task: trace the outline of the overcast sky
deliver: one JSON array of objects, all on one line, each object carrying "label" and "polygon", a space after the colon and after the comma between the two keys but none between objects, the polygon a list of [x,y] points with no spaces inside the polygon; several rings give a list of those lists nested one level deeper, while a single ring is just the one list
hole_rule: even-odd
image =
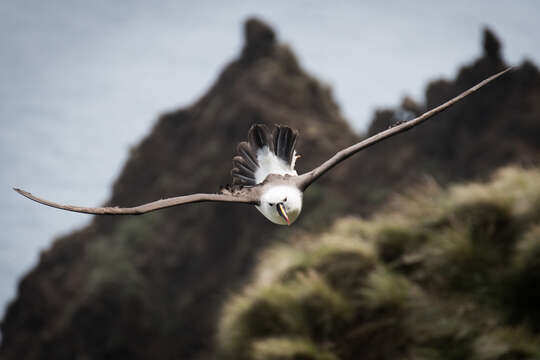
[{"label": "overcast sky", "polygon": [[226,63],[237,55],[242,44],[241,25],[248,15],[258,15],[275,27],[281,40],[290,44],[307,70],[331,86],[345,116],[357,131],[363,130],[376,107],[398,105],[406,93],[420,101],[427,81],[441,77],[453,78],[459,66],[470,62],[481,53],[481,28],[488,25],[503,41],[505,57],[510,64],[518,64],[526,57],[540,64],[540,1],[414,1],[230,1],[226,2],[194,1],[25,1],[5,0],[0,3],[0,171],[0,308],[15,295],[16,280],[34,265],[41,250],[48,248],[53,238],[88,223],[89,215],[66,213],[34,204],[11,191],[13,185],[60,202],[97,206],[109,198],[111,185],[128,155],[129,147],[137,144],[150,129],[160,113],[191,104],[205,92]]}]

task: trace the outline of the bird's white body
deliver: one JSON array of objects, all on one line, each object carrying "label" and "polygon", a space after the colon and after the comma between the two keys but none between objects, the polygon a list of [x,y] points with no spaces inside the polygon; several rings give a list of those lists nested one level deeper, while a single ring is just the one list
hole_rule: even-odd
[{"label": "bird's white body", "polygon": [[[256,207],[267,219],[276,224],[283,225],[289,225],[295,222],[299,215],[302,209],[302,192],[297,188],[289,186],[280,185],[278,186],[271,187],[261,195],[260,205]],[[277,204],[282,203],[288,217],[289,223],[279,214]]]},{"label": "bird's white body", "polygon": [[[265,217],[275,224],[286,225],[290,225],[296,220],[300,213],[302,208],[302,192],[294,186],[276,185],[268,188],[261,196],[260,201],[260,205],[256,207]],[[257,183],[261,183],[271,174],[297,176],[296,170],[294,169],[297,156],[295,150],[291,164],[289,164],[274,154],[267,146],[257,151],[257,160],[260,166],[255,173],[255,178]],[[282,203],[289,220],[289,224],[284,217],[279,214],[277,204]]]}]

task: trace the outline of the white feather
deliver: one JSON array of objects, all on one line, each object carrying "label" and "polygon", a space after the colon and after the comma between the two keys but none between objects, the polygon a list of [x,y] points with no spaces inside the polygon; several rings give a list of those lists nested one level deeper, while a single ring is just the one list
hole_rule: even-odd
[{"label": "white feather", "polygon": [[257,160],[259,164],[259,168],[255,171],[255,177],[256,183],[260,183],[264,181],[269,174],[273,174],[284,175],[288,174],[297,176],[297,173],[294,169],[295,158],[296,152],[293,156],[293,163],[289,164],[275,155],[273,152],[272,153],[267,145],[265,147],[257,151]]}]

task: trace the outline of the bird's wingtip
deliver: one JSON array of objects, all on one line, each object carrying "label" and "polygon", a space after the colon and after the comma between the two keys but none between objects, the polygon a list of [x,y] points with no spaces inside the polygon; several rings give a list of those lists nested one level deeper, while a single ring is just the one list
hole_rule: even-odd
[{"label": "bird's wingtip", "polygon": [[20,194],[20,195],[27,196],[24,194],[28,194],[27,192],[19,188],[13,187],[12,189],[16,192]]}]

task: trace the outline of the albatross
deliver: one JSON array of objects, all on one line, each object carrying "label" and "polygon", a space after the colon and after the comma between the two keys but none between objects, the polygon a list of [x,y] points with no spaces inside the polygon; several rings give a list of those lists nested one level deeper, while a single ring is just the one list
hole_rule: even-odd
[{"label": "albatross", "polygon": [[60,204],[40,198],[18,188],[13,188],[16,192],[32,200],[47,206],[69,211],[101,215],[138,215],[179,205],[202,202],[219,202],[249,204],[253,205],[271,222],[281,225],[292,225],[301,213],[303,194],[309,186],[333,168],[356,153],[385,139],[411,129],[438,114],[507,72],[512,68],[508,68],[486,79],[443,104],[411,120],[397,124],[368,138],[338,152],[313,170],[298,176],[294,164],[299,157],[295,148],[298,135],[298,131],[287,126],[275,125],[271,132],[265,125],[255,124],[249,129],[247,142],[239,142],[237,149],[237,155],[233,158],[232,185],[222,189],[217,193],[199,193],[163,199],[133,207],[85,207]]}]

